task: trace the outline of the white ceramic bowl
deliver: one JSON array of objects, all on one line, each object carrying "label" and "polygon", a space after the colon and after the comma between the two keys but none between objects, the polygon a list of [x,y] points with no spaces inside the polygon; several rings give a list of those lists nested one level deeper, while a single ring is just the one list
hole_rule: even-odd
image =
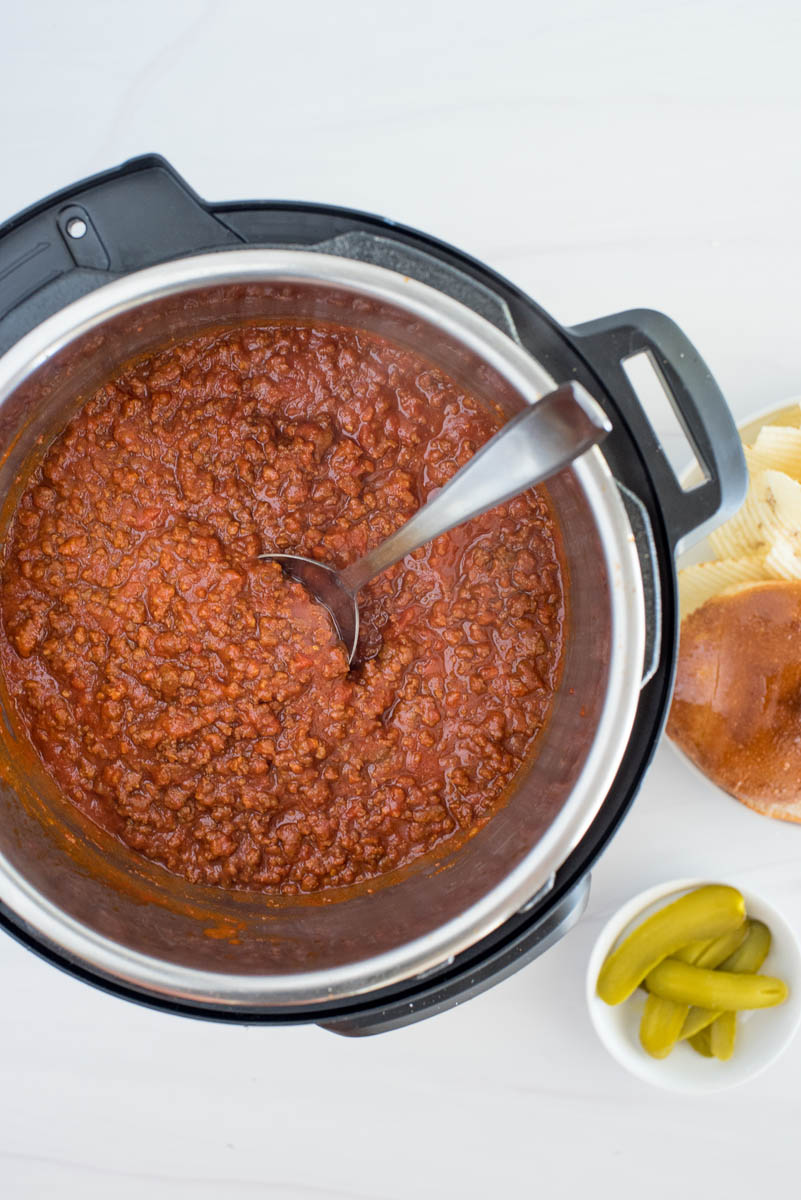
[{"label": "white ceramic bowl", "polygon": [[[631,1073],[654,1085],[679,1092],[711,1093],[735,1086],[757,1075],[775,1061],[793,1038],[801,1021],[801,949],[794,930],[773,906],[734,879],[717,880],[675,880],[656,886],[636,896],[615,913],[599,935],[589,960],[586,978],[586,997],[592,1024],[609,1053]],[[687,891],[710,882],[725,882],[739,888],[744,898],[748,915],[765,922],[772,932],[772,948],[760,972],[782,978],[788,985],[789,995],[784,1004],[771,1009],[743,1013],[738,1016],[736,1045],[732,1058],[726,1062],[701,1057],[686,1043],[679,1043],[668,1057],[658,1060],[648,1055],[639,1044],[639,1027],[646,995],[638,989],[624,1004],[611,1007],[596,995],[597,976],[609,951],[646,917]]]}]

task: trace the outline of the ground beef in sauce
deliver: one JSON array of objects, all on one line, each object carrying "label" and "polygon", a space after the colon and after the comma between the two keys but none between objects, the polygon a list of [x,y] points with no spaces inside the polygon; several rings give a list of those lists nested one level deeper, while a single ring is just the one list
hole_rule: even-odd
[{"label": "ground beef in sauce", "polygon": [[18,716],[51,776],[74,805],[136,851],[194,882],[271,893],[307,893],[373,879],[488,821],[546,719],[558,675],[562,645],[563,599],[554,528],[543,493],[533,490],[425,546],[371,584],[362,595],[364,664],[351,671],[325,611],[258,554],[283,549],[344,566],[396,529],[490,437],[502,422],[426,361],[375,336],[339,328],[280,324],[209,332],[135,363],[89,398],[28,479],[8,534],[2,571],[0,661]]}]

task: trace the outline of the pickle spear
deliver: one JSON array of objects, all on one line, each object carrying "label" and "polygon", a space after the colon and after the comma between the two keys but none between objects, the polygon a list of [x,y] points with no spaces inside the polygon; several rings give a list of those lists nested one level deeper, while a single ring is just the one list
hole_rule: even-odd
[{"label": "pickle spear", "polygon": [[707,885],[690,892],[659,910],[640,924],[605,960],[598,977],[597,990],[599,997],[612,1006],[626,1000],[657,965],[691,941],[714,939],[741,926],[745,920],[745,908],[742,896],[736,889],[723,885]]},{"label": "pickle spear", "polygon": [[705,1028],[688,1039],[694,1050],[704,1057],[709,1058],[713,1057],[710,1041],[709,1028]]},{"label": "pickle spear", "polygon": [[[647,1053],[656,1058],[665,1058],[679,1039],[690,1007],[649,993],[646,1001],[640,1026],[640,1042]],[[745,940],[748,925],[744,924],[712,941],[694,941],[679,949],[673,957],[687,964],[710,968],[716,967],[729,957]]]},{"label": "pickle spear", "polygon": [[715,1058],[725,1061],[731,1058],[734,1050],[736,1035],[736,1013],[732,1011],[724,1011],[709,1027],[709,1038],[711,1051]]},{"label": "pickle spear", "polygon": [[741,974],[727,971],[706,969],[682,963],[675,959],[666,959],[653,968],[646,978],[646,985],[649,991],[681,1004],[694,1005],[716,1011],[732,1011],[771,1007],[781,1003],[787,998],[788,988],[782,980],[765,975]]},{"label": "pickle spear", "polygon": [[733,951],[731,955],[720,964],[722,970],[737,973],[756,973],[764,962],[770,950],[771,944],[771,934],[768,927],[764,922],[749,918],[746,929],[746,935],[740,946]]},{"label": "pickle spear", "polygon": [[680,1037],[688,1012],[688,1006],[679,1004],[650,993],[646,999],[640,1025],[639,1036],[642,1047],[651,1056],[658,1059],[664,1058],[669,1054]]},{"label": "pickle spear", "polygon": [[[748,919],[746,936],[741,946],[720,964],[723,970],[736,973],[756,973],[764,962],[769,952],[771,944],[771,934],[769,928],[761,921]],[[689,1009],[680,1036],[681,1040],[689,1038],[712,1023],[720,1016],[722,1012],[694,1006]]]},{"label": "pickle spear", "polygon": [[744,921],[740,926],[705,944],[699,952],[690,957],[683,951],[679,951],[673,956],[681,961],[704,968],[713,969],[719,967],[726,969],[724,964],[728,961],[744,943],[748,935],[749,925],[748,921]]}]

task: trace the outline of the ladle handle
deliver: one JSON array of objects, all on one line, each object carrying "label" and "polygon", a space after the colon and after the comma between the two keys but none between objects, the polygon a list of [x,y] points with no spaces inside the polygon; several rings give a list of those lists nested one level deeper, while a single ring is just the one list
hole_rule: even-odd
[{"label": "ladle handle", "polygon": [[341,580],[354,594],[370,580],[437,536],[500,504],[559,471],[584,452],[602,440],[612,427],[602,409],[581,384],[570,382],[545,395],[524,411],[513,418],[462,467],[445,486],[399,529],[374,549],[341,572]]}]

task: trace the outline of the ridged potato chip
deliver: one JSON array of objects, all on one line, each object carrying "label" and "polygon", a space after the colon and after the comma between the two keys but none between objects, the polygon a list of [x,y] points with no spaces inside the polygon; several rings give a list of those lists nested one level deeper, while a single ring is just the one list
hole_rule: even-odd
[{"label": "ridged potato chip", "polygon": [[750,482],[746,500],[737,513],[709,536],[710,545],[718,561],[697,564],[680,571],[680,610],[682,620],[713,597],[743,584],[772,579],[801,580],[801,407],[800,403],[761,427],[753,446],[743,446]]},{"label": "ridged potato chip", "polygon": [[791,428],[782,426],[766,425],[760,430],[752,451],[753,461],[759,463],[762,469],[773,469],[783,472],[796,480],[801,480],[801,428]]},{"label": "ridged potato chip", "polygon": [[766,469],[770,469],[776,465],[771,459],[770,454],[766,454],[761,452],[754,446],[743,445],[743,449],[750,480],[762,471]]},{"label": "ridged potato chip", "polygon": [[682,620],[710,599],[734,586],[744,583],[761,581],[766,578],[765,562],[762,556],[753,556],[744,558],[723,560],[692,565],[679,571],[680,616]]},{"label": "ridged potato chip", "polygon": [[757,527],[765,542],[771,544],[777,536],[781,535],[792,543],[797,542],[801,550],[801,484],[784,473],[773,469],[762,471],[753,481],[749,494],[752,512]]},{"label": "ridged potato chip", "polygon": [[[775,538],[780,535],[793,542],[798,539],[801,551],[801,484],[785,473],[772,469],[766,469],[753,474],[745,502],[735,515],[710,535],[710,542],[716,554],[721,558],[735,559],[760,554],[767,555]],[[753,463],[755,453],[749,452],[749,457]]]},{"label": "ridged potato chip", "polygon": [[[762,528],[762,517],[752,480],[745,502],[733,517],[711,533],[709,540],[716,555],[722,559],[736,559],[753,556],[762,551],[767,552],[768,540]],[[754,477],[759,478],[762,472]]]},{"label": "ridged potato chip", "polygon": [[782,533],[777,533],[773,536],[770,548],[764,560],[765,573],[768,577],[789,580],[801,580],[801,544],[795,540]]}]

